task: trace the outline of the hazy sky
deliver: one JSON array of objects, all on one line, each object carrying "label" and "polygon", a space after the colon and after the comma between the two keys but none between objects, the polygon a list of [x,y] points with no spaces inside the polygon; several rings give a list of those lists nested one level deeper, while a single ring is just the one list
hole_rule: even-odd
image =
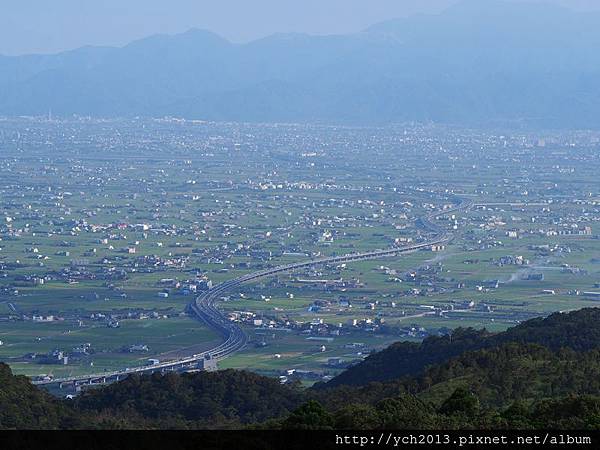
[{"label": "hazy sky", "polygon": [[[75,48],[85,45],[122,45],[139,38],[158,33],[178,33],[193,27],[211,30],[235,42],[245,42],[277,32],[306,32],[312,34],[347,33],[361,30],[374,23],[393,18],[420,13],[434,13],[439,12],[459,0],[0,0],[0,54],[11,55],[30,53],[46,53]],[[565,4],[576,9],[600,9],[600,0],[543,0]]]}]

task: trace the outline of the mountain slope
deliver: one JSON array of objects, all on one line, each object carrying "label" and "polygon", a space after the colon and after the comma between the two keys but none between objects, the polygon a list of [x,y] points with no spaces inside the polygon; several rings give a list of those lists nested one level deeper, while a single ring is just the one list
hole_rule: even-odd
[{"label": "mountain slope", "polygon": [[[451,341],[433,340],[418,349],[396,345],[371,357],[349,372],[363,376],[361,383],[332,385],[327,389],[301,389],[295,385],[281,385],[278,380],[242,371],[228,370],[213,373],[133,375],[118,383],[84,392],[73,401],[59,400],[32,385],[26,377],[12,375],[8,366],[0,363],[0,428],[37,429],[109,429],[118,428],[205,429],[253,427],[267,429],[502,429],[527,428],[594,429],[600,427],[600,331],[598,325],[600,309],[587,309],[567,314],[555,314],[545,319],[533,319],[503,333],[492,334],[470,330],[458,330]],[[379,366],[372,364],[383,354],[390,358],[396,353],[428,363],[415,374],[394,376],[386,365]],[[389,379],[374,383],[377,377],[366,369],[385,371]],[[404,370],[392,364],[397,374]]]},{"label": "mountain slope", "polygon": [[55,115],[84,114],[111,116],[159,116],[168,114],[192,118],[256,121],[400,122],[411,120],[469,124],[522,123],[533,126],[600,127],[600,61],[595,54],[600,46],[599,13],[579,13],[546,4],[528,4],[486,0],[467,0],[438,15],[423,15],[377,24],[360,33],[336,36],[311,36],[299,34],[279,34],[243,45],[233,44],[207,31],[193,30],[176,36],[155,36],[118,48],[88,47],[51,56],[0,57],[0,114],[45,114],[51,109]]},{"label": "mountain slope", "polygon": [[329,388],[345,385],[366,385],[372,382],[381,382],[421,373],[427,366],[445,362],[468,351],[496,347],[505,343],[538,344],[555,351],[565,347],[580,352],[592,350],[600,347],[600,329],[597,325],[600,320],[600,308],[588,308],[568,313],[556,313],[547,317],[529,320],[504,332],[496,334],[466,329],[457,329],[449,336],[427,338],[421,343],[398,342],[379,352],[372,354],[362,362],[348,369],[320,388]]},{"label": "mountain slope", "polygon": [[226,370],[217,372],[179,375],[174,373],[163,375],[158,373],[144,376],[131,376],[122,382],[113,384],[98,390],[91,390],[84,393],[76,399],[74,407],[86,415],[92,414],[96,417],[125,418],[129,424],[138,427],[185,428],[238,428],[246,424],[263,421],[271,418],[285,415],[299,405],[302,394],[296,387],[280,385],[278,380],[243,371]]},{"label": "mountain slope", "polygon": [[61,404],[58,400],[46,392],[37,388],[30,383],[29,379],[23,376],[14,376],[8,365],[0,362],[0,429],[56,429],[74,426],[78,423],[70,409]]}]

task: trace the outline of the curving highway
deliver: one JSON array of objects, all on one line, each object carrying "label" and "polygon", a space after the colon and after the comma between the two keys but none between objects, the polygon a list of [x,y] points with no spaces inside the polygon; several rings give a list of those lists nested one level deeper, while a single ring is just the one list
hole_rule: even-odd
[{"label": "curving highway", "polygon": [[438,211],[416,221],[416,225],[435,235],[426,241],[412,245],[332,257],[327,257],[301,262],[281,265],[244,275],[222,283],[201,294],[188,306],[188,310],[210,327],[221,334],[224,340],[220,345],[203,353],[194,355],[149,366],[140,366],[122,370],[88,375],[36,380],[31,383],[39,385],[58,384],[71,384],[75,385],[90,384],[103,384],[121,379],[128,375],[135,373],[146,373],[185,370],[196,368],[205,359],[221,360],[243,348],[247,342],[247,336],[239,325],[230,321],[216,306],[217,301],[227,293],[245,283],[281,273],[327,264],[335,264],[373,259],[414,252],[419,250],[446,243],[451,240],[452,235],[441,227],[431,221],[432,217],[449,214],[461,210],[467,210],[471,205],[458,198],[456,207],[442,211]]},{"label": "curving highway", "polygon": [[247,341],[247,337],[240,326],[228,320],[215,306],[216,302],[226,293],[238,287],[244,283],[281,273],[327,264],[336,264],[373,259],[413,252],[436,245],[446,243],[451,239],[451,235],[442,228],[432,222],[432,216],[446,215],[461,210],[468,209],[471,205],[458,198],[456,207],[443,211],[433,213],[426,217],[418,219],[416,223],[419,227],[435,234],[433,238],[425,242],[406,246],[368,252],[356,253],[333,257],[327,257],[301,262],[281,265],[244,275],[223,283],[197,297],[195,301],[190,305],[190,309],[201,319],[205,321],[208,325],[222,334],[225,338],[225,342],[218,347],[207,352],[213,359],[222,359],[244,347]]}]

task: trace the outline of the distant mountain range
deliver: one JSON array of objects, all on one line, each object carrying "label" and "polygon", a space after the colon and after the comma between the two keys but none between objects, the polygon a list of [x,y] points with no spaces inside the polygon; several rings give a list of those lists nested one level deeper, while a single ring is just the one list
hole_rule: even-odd
[{"label": "distant mountain range", "polygon": [[312,36],[301,34],[278,34],[246,44],[234,44],[210,32],[195,29],[175,36],[157,35],[120,47],[86,47],[53,55],[0,56],[0,115],[53,115],[134,116],[175,116],[211,120],[254,121],[312,121],[358,123],[429,121],[466,125],[523,124],[534,127],[599,128],[600,120],[600,13],[582,13],[547,4],[502,2],[494,0],[467,0],[438,15],[420,15],[377,24],[362,32],[348,35]]}]

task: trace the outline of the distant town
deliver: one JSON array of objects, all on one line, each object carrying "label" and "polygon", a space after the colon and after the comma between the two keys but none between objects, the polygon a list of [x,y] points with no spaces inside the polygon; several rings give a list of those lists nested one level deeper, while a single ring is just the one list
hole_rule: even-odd
[{"label": "distant town", "polygon": [[[479,131],[413,123],[376,128],[290,124],[217,123],[173,118],[116,120],[75,117],[62,119],[47,117],[0,118],[0,360],[36,381],[121,372],[133,367],[152,367],[211,352],[233,328],[241,330],[247,340],[204,369],[242,368],[277,377],[284,383],[325,381],[392,342],[446,334],[458,326],[500,331],[532,317],[597,305],[600,300],[600,194],[597,189],[600,132],[522,132],[518,130]],[[199,316],[189,305],[235,278],[287,264],[414,246],[386,257],[307,266],[236,285],[216,296],[214,306],[226,322],[217,327]],[[428,246],[440,229],[446,240]],[[469,208],[453,209],[461,201]]]}]

